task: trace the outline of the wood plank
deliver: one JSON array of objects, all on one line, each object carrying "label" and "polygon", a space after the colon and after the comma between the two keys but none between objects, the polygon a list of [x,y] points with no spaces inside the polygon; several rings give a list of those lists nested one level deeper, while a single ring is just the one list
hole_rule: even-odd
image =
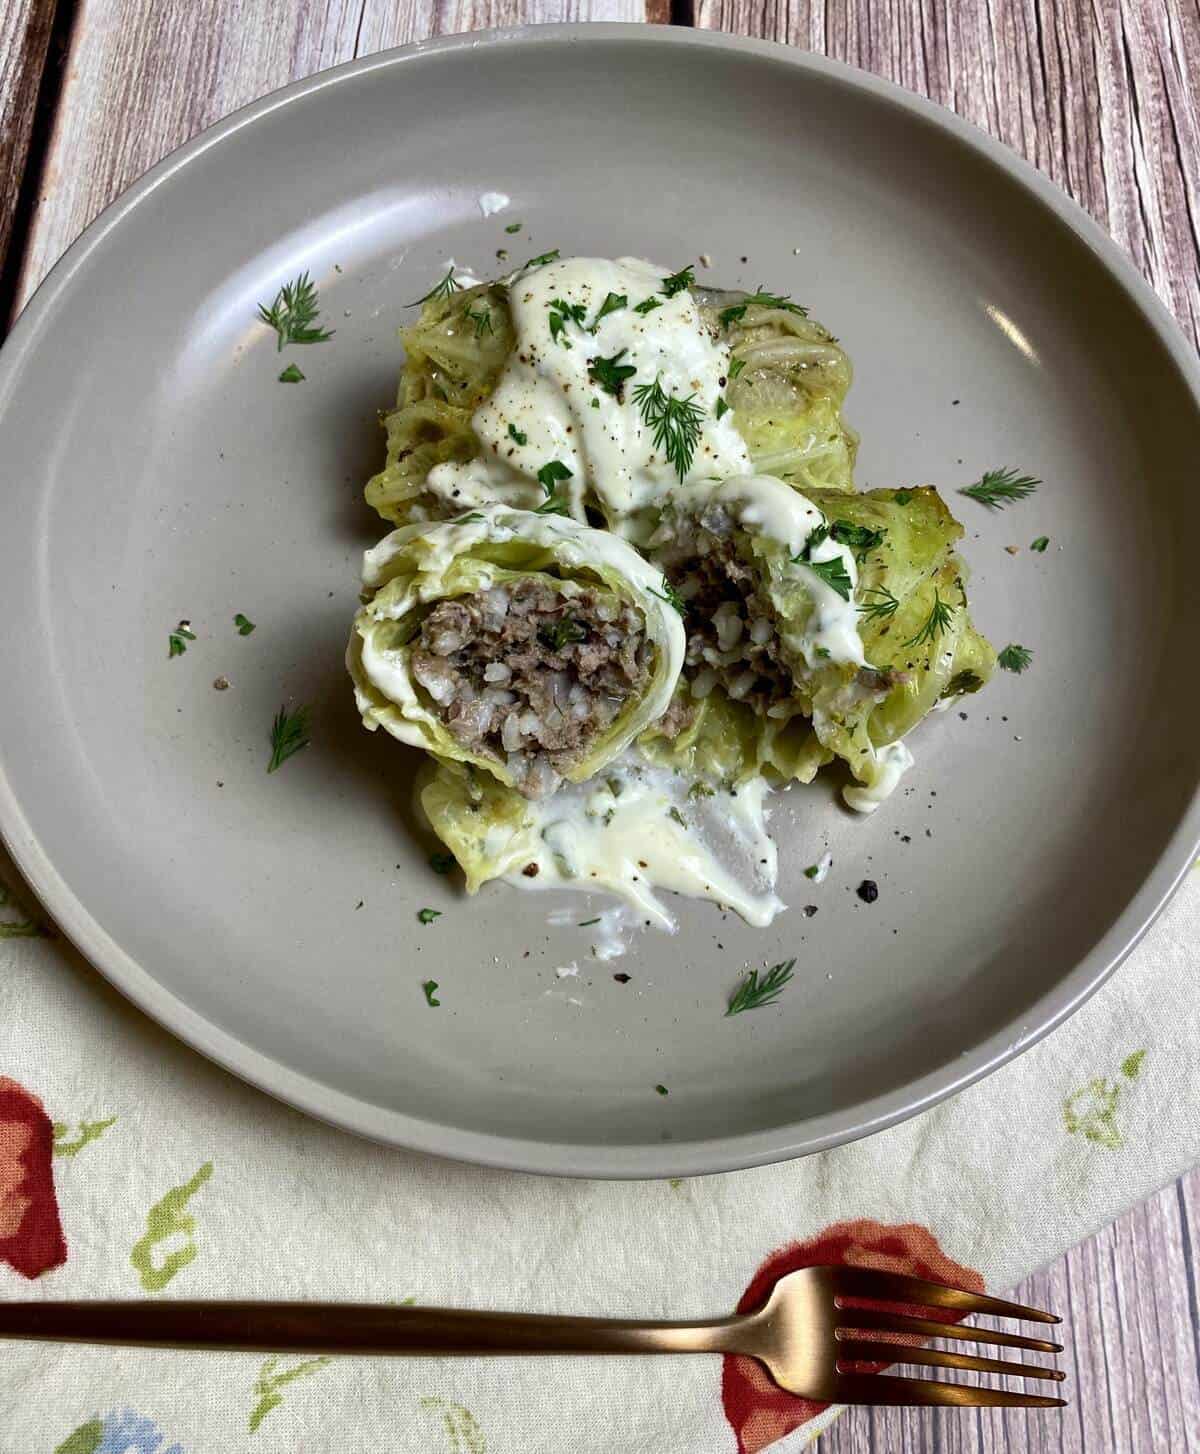
[{"label": "wood plank", "polygon": [[642,20],[663,15],[666,0],[413,0],[407,5],[384,0],[212,0],[81,0],[73,30],[67,75],[49,147],[42,195],[35,211],[16,300],[21,307],[55,261],[95,216],[150,166],[206,126],[285,83],[361,55],[438,34],[535,21],[574,20]]},{"label": "wood plank", "polygon": [[1137,264],[1195,342],[1200,340],[1200,0],[996,0],[957,4],[944,0],[855,0],[834,5],[803,0],[697,0],[697,25],[780,40],[849,62],[930,97],[1003,140],[1057,182],[1107,228]]},{"label": "wood plank", "polygon": [[0,9],[0,276],[3,272],[19,199],[32,135],[37,100],[47,57],[55,10],[55,0],[8,0]]}]

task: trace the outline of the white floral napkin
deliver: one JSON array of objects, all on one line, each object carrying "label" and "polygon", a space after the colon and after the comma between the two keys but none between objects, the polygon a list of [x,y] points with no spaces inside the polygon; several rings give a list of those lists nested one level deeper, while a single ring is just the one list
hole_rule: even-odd
[{"label": "white floral napkin", "polygon": [[[1068,1024],[986,1081],[904,1126],[805,1161],[708,1178],[648,1183],[558,1181],[476,1169],[379,1148],[305,1119],[208,1065],[128,1007],[11,889],[0,886],[0,1294],[8,1298],[131,1297],[325,1298],[688,1318],[752,1305],[778,1273],[808,1262],[855,1261],[1001,1291],[1200,1159],[1200,1007],[1193,980],[1200,925],[1200,878],[1193,874],[1154,930],[1118,973]],[[16,1344],[0,1351],[0,1454],[552,1454],[704,1454],[804,1447],[836,1413],[778,1392],[755,1364],[739,1359],[367,1360],[146,1352]]]}]

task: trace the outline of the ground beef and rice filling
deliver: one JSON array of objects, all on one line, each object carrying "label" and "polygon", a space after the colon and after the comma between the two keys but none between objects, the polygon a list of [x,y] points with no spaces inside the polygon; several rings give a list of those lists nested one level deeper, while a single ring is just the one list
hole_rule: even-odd
[{"label": "ground beef and rice filling", "polygon": [[521,793],[533,798],[548,795],[633,696],[647,687],[654,655],[639,612],[610,592],[530,579],[438,603],[424,619],[412,652],[412,674],[439,707],[446,727],[465,748],[504,761]]}]

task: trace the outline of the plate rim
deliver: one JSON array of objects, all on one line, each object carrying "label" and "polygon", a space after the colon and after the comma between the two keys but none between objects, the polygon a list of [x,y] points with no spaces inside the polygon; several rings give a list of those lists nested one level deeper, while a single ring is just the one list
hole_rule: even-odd
[{"label": "plate rim", "polygon": [[[637,1179],[713,1174],[794,1159],[868,1136],[925,1111],[995,1071],[1060,1026],[1113,974],[1162,911],[1200,851],[1200,779],[1157,861],[1107,932],[1021,1017],[960,1056],[959,1061],[845,1110],[760,1131],[694,1141],[625,1145],[541,1141],[447,1125],[351,1096],[262,1052],[192,1009],[122,948],[85,909],[41,845],[6,774],[0,745],[0,840],[68,940],[122,995],[183,1043],[257,1088],[323,1122],[390,1146],[488,1167],[557,1176]],[[617,22],[583,22],[507,27],[432,38],[346,62],[289,84],[237,109],[160,160],[95,218],[54,265],[26,304],[0,352],[0,419],[26,358],[33,352],[63,293],[97,247],[159,187],[208,151],[269,114],[359,76],[461,49],[616,40],[629,44],[738,51],[809,74],[831,77],[923,119],[970,149],[979,160],[998,167],[1079,237],[1141,316],[1179,373],[1200,416],[1200,361],[1166,306],[1108,233],[1064,191],[1008,146],[946,107],[854,66],[777,42],[686,28]]]}]

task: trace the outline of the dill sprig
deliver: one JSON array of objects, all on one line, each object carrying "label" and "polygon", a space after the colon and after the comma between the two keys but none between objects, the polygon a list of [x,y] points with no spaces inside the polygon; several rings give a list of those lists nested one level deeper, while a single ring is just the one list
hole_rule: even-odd
[{"label": "dill sprig", "polygon": [[662,580],[662,590],[660,591],[650,588],[650,594],[669,604],[682,616],[686,614],[686,604],[683,598],[670,582],[668,578],[664,573]]},{"label": "dill sprig", "polygon": [[864,589],[863,596],[876,596],[878,600],[868,602],[864,600],[858,607],[859,614],[869,620],[881,620],[893,617],[900,604],[899,599],[885,587],[877,587]]},{"label": "dill sprig", "polygon": [[949,627],[955,608],[941,601],[940,594],[935,587],[934,603],[927,618],[915,635],[901,644],[906,647],[932,643]]},{"label": "dill sprig", "polygon": [[694,269],[692,265],[688,265],[677,272],[663,279],[660,288],[660,292],[669,298],[690,287],[694,284]]},{"label": "dill sprig", "polygon": [[958,491],[993,509],[1003,508],[1006,504],[1023,499],[1033,493],[1041,482],[1038,478],[1021,474],[1014,468],[1004,468],[985,472],[979,481]]},{"label": "dill sprig", "polygon": [[760,284],[754,293],[746,296],[744,300],[721,311],[719,321],[722,327],[729,327],[733,322],[741,322],[750,306],[758,306],[786,311],[801,317],[808,317],[807,308],[792,301],[789,295],[776,295],[765,291]]},{"label": "dill sprig", "polygon": [[274,772],[289,758],[309,745],[308,726],[308,707],[303,705],[290,714],[285,706],[281,706],[273,722],[270,737],[272,751],[267,771]]},{"label": "dill sprig", "polygon": [[333,331],[314,327],[320,308],[317,289],[306,270],[294,282],[282,285],[270,306],[259,304],[258,317],[277,332],[277,353],[287,344],[310,344],[325,341],[332,336]]},{"label": "dill sprig", "polygon": [[463,285],[456,280],[454,268],[450,267],[445,276],[424,295],[405,306],[410,307],[418,306],[438,298],[449,297],[456,291],[462,290]]},{"label": "dill sprig", "polygon": [[760,1008],[773,1003],[793,976],[795,958],[771,967],[760,978],[758,969],[751,970],[739,986],[730,1000],[726,1013],[727,1017],[749,1010]]},{"label": "dill sprig", "polygon": [[1030,666],[1033,654],[1031,650],[1019,644],[1009,644],[997,655],[997,663],[1002,669],[1019,674],[1023,672]]},{"label": "dill sprig", "polygon": [[474,310],[468,307],[464,311],[464,317],[474,323],[474,336],[477,340],[482,338],[485,332],[491,335],[494,331],[490,308],[482,308],[478,310]]},{"label": "dill sprig", "polygon": [[683,398],[664,392],[660,380],[656,379],[653,384],[638,385],[634,390],[634,399],[640,410],[646,427],[653,430],[655,448],[662,450],[681,482],[686,478],[699,442],[702,424],[706,411],[694,401],[695,394]]}]

